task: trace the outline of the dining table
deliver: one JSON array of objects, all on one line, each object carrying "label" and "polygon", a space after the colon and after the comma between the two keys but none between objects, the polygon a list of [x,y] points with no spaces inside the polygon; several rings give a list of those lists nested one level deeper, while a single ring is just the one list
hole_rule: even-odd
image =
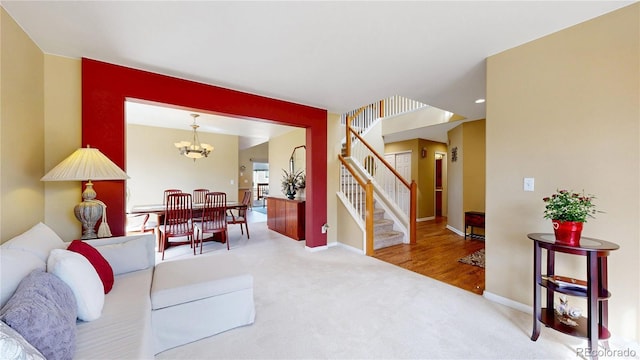
[{"label": "dining table", "polygon": [[[134,205],[129,212],[129,214],[155,214],[158,218],[158,226],[162,226],[164,224],[164,220],[166,208],[166,204],[150,204],[146,205]],[[229,201],[226,205],[227,210],[236,210],[246,209],[247,205],[237,201]],[[197,218],[201,217],[205,203],[193,203],[192,206],[193,212],[192,217]],[[160,232],[157,228],[154,232],[156,236],[157,248],[159,252],[161,248],[160,243],[161,239]],[[222,239],[218,236],[213,236],[202,240],[204,241],[217,241],[222,242]]]}]

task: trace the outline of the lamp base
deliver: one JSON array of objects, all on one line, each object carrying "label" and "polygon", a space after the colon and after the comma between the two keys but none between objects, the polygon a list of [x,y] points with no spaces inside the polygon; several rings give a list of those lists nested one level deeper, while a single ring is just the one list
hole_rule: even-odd
[{"label": "lamp base", "polygon": [[95,225],[102,217],[103,212],[103,208],[101,204],[91,200],[87,200],[89,201],[84,201],[78,204],[74,207],[74,213],[77,219],[82,223],[83,229],[83,233],[81,239],[92,239],[97,238],[97,234],[95,230]]}]

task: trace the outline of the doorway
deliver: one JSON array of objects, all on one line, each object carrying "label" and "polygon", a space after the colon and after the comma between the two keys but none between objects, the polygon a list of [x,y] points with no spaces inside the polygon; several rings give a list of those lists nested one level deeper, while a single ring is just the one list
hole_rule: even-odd
[{"label": "doorway", "polygon": [[253,162],[253,177],[252,181],[253,187],[253,194],[255,194],[253,208],[266,208],[266,198],[269,194],[269,164],[261,162]]},{"label": "doorway", "polygon": [[435,184],[434,191],[435,192],[434,197],[435,217],[439,217],[446,216],[446,195],[445,191],[446,177],[446,153],[440,152],[436,152],[434,155],[435,159],[434,184]]}]

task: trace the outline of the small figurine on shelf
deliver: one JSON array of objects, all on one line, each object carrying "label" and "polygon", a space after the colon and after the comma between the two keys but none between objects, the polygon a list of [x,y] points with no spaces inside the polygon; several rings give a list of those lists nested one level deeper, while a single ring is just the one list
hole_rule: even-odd
[{"label": "small figurine on shelf", "polygon": [[568,300],[566,296],[563,295],[559,297],[560,304],[558,306],[557,304],[556,310],[559,315],[565,315],[569,306],[568,305]]},{"label": "small figurine on shelf", "polygon": [[563,295],[559,297],[560,304],[556,306],[556,314],[558,319],[561,323],[572,327],[577,326],[577,322],[574,320],[581,316],[582,312],[580,308],[574,307],[569,306],[567,296]]}]

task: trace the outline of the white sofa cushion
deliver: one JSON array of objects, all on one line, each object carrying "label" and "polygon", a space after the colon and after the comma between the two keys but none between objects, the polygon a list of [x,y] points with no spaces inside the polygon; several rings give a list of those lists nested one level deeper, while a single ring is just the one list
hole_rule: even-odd
[{"label": "white sofa cushion", "polygon": [[66,248],[67,244],[50,228],[46,225],[42,223],[38,223],[25,232],[9,240],[2,245],[3,248],[18,249],[32,253],[37,256],[43,261],[47,261],[50,252],[54,249],[59,249]]},{"label": "white sofa cushion", "polygon": [[73,360],[118,359],[154,359],[152,344],[150,290],[153,272],[153,268],[117,275],[113,287],[110,293],[105,296],[105,304],[100,318],[90,322],[79,322],[77,328],[77,349]]},{"label": "white sofa cushion", "polygon": [[102,256],[108,261],[112,268],[115,275],[146,269],[154,265],[154,260],[149,258],[149,253],[153,256],[154,247],[153,246],[153,235],[146,235],[138,237],[132,237],[123,241],[114,243],[102,241],[93,241],[87,242],[99,251]]},{"label": "white sofa cushion", "polygon": [[14,293],[22,279],[36,269],[46,270],[46,262],[35,255],[31,252],[24,251],[16,248],[9,248],[4,246],[0,246],[0,309],[4,306],[8,300]]},{"label": "white sofa cushion", "polygon": [[87,259],[82,255],[71,251],[60,249],[53,249],[50,254],[47,263],[47,271],[57,276],[65,282],[72,290],[76,299],[78,309],[77,316],[80,320],[87,321],[93,321],[101,316],[105,298],[103,285],[95,269]]}]

